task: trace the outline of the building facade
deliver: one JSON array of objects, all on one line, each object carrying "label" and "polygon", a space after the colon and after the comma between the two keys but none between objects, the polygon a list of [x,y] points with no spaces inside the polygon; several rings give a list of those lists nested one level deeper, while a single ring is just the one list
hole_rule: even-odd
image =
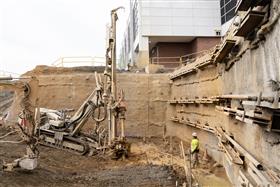
[{"label": "building facade", "polygon": [[130,0],[130,12],[126,32],[124,34],[124,38],[120,58],[120,67],[125,68],[129,64],[135,64],[139,67],[145,67],[147,64],[155,62],[160,62],[165,59],[169,59],[168,61],[174,57],[196,53],[213,47],[220,41],[221,29],[221,12],[220,0],[182,0],[178,1],[162,0]]}]

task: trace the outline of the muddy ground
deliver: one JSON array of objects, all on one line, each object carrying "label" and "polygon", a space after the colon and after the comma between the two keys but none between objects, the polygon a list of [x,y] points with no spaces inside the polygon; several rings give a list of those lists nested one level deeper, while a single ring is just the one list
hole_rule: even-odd
[{"label": "muddy ground", "polygon": [[[12,172],[0,172],[0,187],[35,186],[59,186],[63,187],[70,186],[76,187],[91,186],[137,186],[176,186],[176,182],[181,187],[184,180],[184,169],[175,163],[175,156],[171,161],[170,154],[164,152],[168,147],[167,143],[160,139],[150,139],[145,143],[140,139],[129,139],[132,144],[129,159],[116,161],[108,158],[80,156],[64,151],[41,146],[39,147],[40,153],[40,163],[38,168],[33,171],[24,171],[19,169]],[[25,144],[14,144],[0,143],[0,160],[11,161],[20,157],[25,153]],[[210,173],[207,169],[202,175],[210,177],[210,181],[214,177],[219,178],[218,182],[223,181],[225,176],[216,176],[215,173]],[[18,135],[12,135],[4,140],[19,140]],[[7,132],[7,129],[0,128],[0,136]],[[216,183],[220,186],[229,186],[229,183]]]}]

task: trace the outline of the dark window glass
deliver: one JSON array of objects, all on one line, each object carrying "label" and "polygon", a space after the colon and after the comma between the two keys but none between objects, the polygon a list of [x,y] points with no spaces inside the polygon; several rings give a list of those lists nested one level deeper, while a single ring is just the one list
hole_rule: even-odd
[{"label": "dark window glass", "polygon": [[226,21],[228,21],[232,18],[234,17],[235,13],[235,9],[232,9],[231,11],[226,14]]},{"label": "dark window glass", "polygon": [[227,12],[233,9],[236,5],[236,3],[235,2],[231,0],[226,6],[226,12]]},{"label": "dark window glass", "polygon": [[220,0],[220,6],[223,7],[224,5],[224,0]]},{"label": "dark window glass", "polygon": [[234,17],[235,13],[235,9],[237,2],[237,0],[220,0],[221,16],[221,23],[223,24],[228,21],[232,18]]},{"label": "dark window glass", "polygon": [[224,8],[221,8],[221,14],[222,16],[226,13],[225,12]]},{"label": "dark window glass", "polygon": [[225,16],[221,17],[221,23],[224,24],[225,22]]}]

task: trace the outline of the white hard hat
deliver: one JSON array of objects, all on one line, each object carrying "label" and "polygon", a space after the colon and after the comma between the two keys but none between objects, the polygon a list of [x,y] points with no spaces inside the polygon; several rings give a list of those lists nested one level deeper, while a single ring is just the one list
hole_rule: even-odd
[{"label": "white hard hat", "polygon": [[197,133],[195,132],[193,132],[192,135],[193,137],[197,137]]}]

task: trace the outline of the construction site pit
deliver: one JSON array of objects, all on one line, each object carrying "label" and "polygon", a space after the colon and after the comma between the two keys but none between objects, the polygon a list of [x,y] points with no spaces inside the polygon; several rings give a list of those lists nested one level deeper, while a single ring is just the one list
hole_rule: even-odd
[{"label": "construction site pit", "polygon": [[[183,162],[179,152],[175,145],[181,143],[177,140],[173,140],[173,150],[170,150],[170,145],[168,141],[160,138],[150,138],[145,140],[138,138],[130,138],[131,148],[128,159],[114,160],[103,155],[93,156],[81,156],[70,153],[64,150],[60,150],[42,146],[39,147],[40,155],[40,162],[38,168],[32,171],[17,169],[11,172],[0,172],[0,187],[41,186],[73,186],[77,187],[84,186],[149,186],[153,187],[162,186],[182,186],[187,185],[184,168],[180,166],[180,162]],[[199,167],[193,170],[194,175],[198,177],[198,181],[192,181],[200,186],[232,186],[227,179],[224,169],[209,158],[200,163]],[[17,144],[0,143],[0,158],[1,162],[9,162],[21,156],[25,149],[25,144],[21,143]],[[20,138],[15,134],[11,134],[5,141],[14,141]],[[0,127],[1,136],[11,131],[11,129],[4,127]]]}]

